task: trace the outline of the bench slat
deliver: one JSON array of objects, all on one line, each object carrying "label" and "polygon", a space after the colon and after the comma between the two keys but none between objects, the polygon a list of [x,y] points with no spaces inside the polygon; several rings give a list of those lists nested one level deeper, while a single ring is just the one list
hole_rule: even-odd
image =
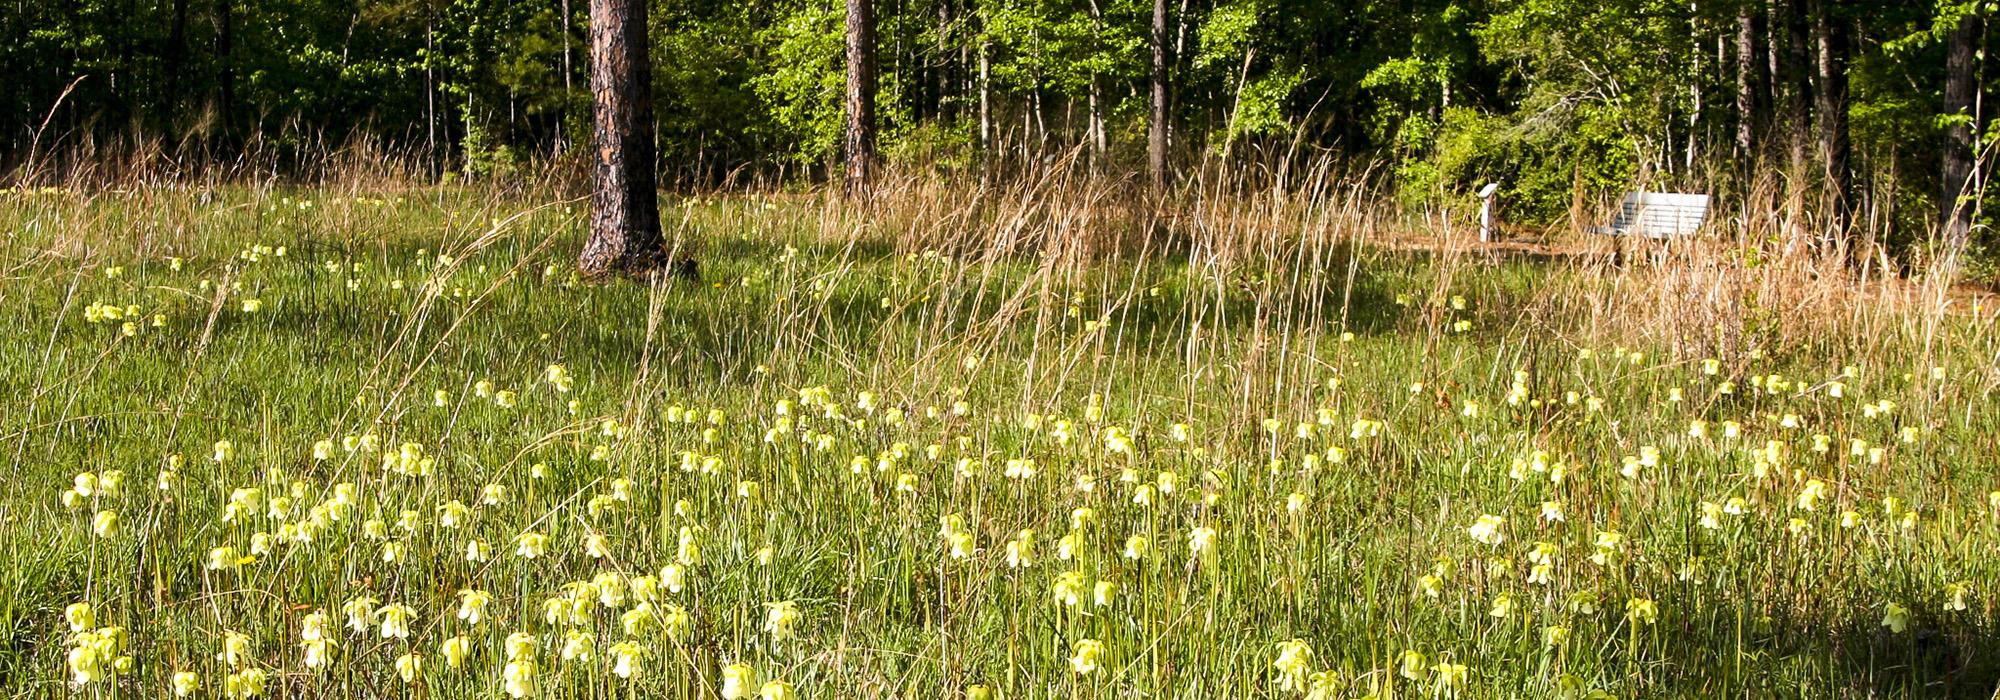
[{"label": "bench slat", "polygon": [[1690,235],[1696,232],[1705,220],[1710,201],[1709,196],[1701,194],[1640,192],[1627,194],[1621,201],[1619,210],[1607,230],[1599,230],[1614,235],[1628,234],[1662,238]]}]

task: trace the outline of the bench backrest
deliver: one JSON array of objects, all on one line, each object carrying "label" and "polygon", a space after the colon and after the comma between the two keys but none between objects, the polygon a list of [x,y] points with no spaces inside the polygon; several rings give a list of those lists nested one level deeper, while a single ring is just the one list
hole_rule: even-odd
[{"label": "bench backrest", "polygon": [[1638,192],[1626,194],[1611,228],[1621,233],[1658,238],[1692,235],[1704,222],[1710,203],[1710,195],[1696,194]]}]

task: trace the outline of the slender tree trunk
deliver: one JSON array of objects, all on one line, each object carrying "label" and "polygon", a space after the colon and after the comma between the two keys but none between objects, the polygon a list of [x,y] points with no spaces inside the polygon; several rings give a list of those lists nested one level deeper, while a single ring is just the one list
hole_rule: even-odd
[{"label": "slender tree trunk", "polygon": [[875,29],[872,0],[846,0],[846,110],[847,122],[844,143],[846,192],[851,196],[865,194],[873,179],[876,140],[875,103],[876,92]]},{"label": "slender tree trunk", "polygon": [[616,272],[639,275],[649,273],[663,263],[663,238],[660,227],[656,186],[656,157],[645,0],[590,0],[589,49],[595,146],[595,176],[590,233],[579,257],[579,270],[587,278],[602,278]]},{"label": "slender tree trunk", "polygon": [[1773,50],[1774,61],[1779,67],[1774,73],[1774,83],[1781,87],[1784,118],[1785,141],[1788,151],[1788,167],[1799,171],[1806,161],[1807,145],[1810,141],[1810,119],[1811,96],[1807,24],[1803,4],[1806,0],[1773,0],[1773,34],[1782,38],[1783,51]]},{"label": "slender tree trunk", "polygon": [[1169,87],[1167,43],[1168,39],[1167,0],[1154,0],[1151,33],[1152,54],[1151,59],[1151,98],[1148,140],[1148,168],[1150,180],[1155,187],[1164,187],[1167,182],[1168,116],[1168,91]]},{"label": "slender tree trunk", "polygon": [[[1108,147],[1105,112],[1107,99],[1105,93],[1103,76],[1093,67],[1090,77],[1088,100],[1089,109],[1087,134],[1093,155],[1101,160]],[[1100,37],[1104,31],[1102,7],[1099,0],[1090,0],[1089,7],[1093,30]]]},{"label": "slender tree trunk", "polygon": [[993,147],[993,124],[991,106],[990,60],[990,43],[982,38],[978,52],[979,129],[979,137],[983,150],[991,151]]},{"label": "slender tree trunk", "polygon": [[216,109],[220,132],[226,140],[233,124],[232,108],[235,101],[235,79],[232,42],[233,24],[233,0],[217,0],[214,19],[216,52],[218,67],[218,92]]},{"label": "slender tree trunk", "polygon": [[[562,63],[561,68],[563,76],[564,101],[565,105],[574,91],[573,81],[572,46],[572,13],[570,0],[560,0],[559,9],[561,16],[560,24],[562,36]],[[568,110],[564,109],[562,118],[558,119],[556,126],[556,152],[561,153],[568,151],[571,136],[568,132],[569,123],[567,118]]]},{"label": "slender tree trunk", "polygon": [[952,47],[954,10],[952,0],[936,0],[937,24],[935,40],[936,63],[934,79],[935,91],[933,103],[934,114],[941,125],[950,126],[955,122],[956,112],[952,93],[956,72],[955,55]]},{"label": "slender tree trunk", "polygon": [[1833,0],[1816,0],[1813,16],[1813,30],[1817,54],[1817,104],[1819,155],[1822,160],[1826,192],[1832,207],[1831,234],[1844,237],[1849,220],[1851,186],[1849,125],[1848,120],[1848,27],[1844,18],[1834,17]]},{"label": "slender tree trunk", "polygon": [[1977,117],[1975,101],[1978,89],[1975,72],[1979,29],[1977,16],[1968,14],[1960,19],[1948,38],[1944,98],[1944,112],[1951,120],[1945,130],[1946,141],[1942,154],[1942,176],[1943,192],[1941,224],[1948,251],[1955,254],[1967,245],[1972,219],[1972,198],[1976,195],[1974,184],[1974,137]]},{"label": "slender tree trunk", "polygon": [[188,16],[188,0],[172,0],[172,15],[167,43],[164,53],[163,68],[165,81],[163,98],[160,108],[160,122],[172,134],[180,99],[181,77],[187,54],[186,32]]},{"label": "slender tree trunk", "polygon": [[1760,49],[1757,5],[1754,0],[1747,0],[1738,7],[1735,43],[1736,61],[1736,88],[1735,105],[1737,116],[1735,139],[1736,155],[1746,174],[1752,171],[1759,156],[1757,137],[1763,118],[1763,106],[1760,98],[1764,91],[1762,71],[1766,61]]}]

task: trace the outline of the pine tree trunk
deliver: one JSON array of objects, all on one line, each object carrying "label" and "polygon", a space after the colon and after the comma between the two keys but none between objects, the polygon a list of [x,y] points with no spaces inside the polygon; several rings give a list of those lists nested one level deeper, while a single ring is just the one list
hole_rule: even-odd
[{"label": "pine tree trunk", "polygon": [[1757,134],[1763,119],[1763,111],[1760,97],[1763,93],[1763,74],[1765,59],[1760,50],[1758,18],[1754,0],[1746,0],[1738,8],[1736,44],[1736,105],[1737,119],[1735,139],[1736,154],[1747,173],[1761,155],[1758,151]]},{"label": "pine tree trunk", "polygon": [[1785,138],[1789,167],[1796,170],[1806,162],[1807,145],[1810,141],[1810,120],[1811,92],[1809,80],[1807,25],[1802,5],[1805,0],[1773,0],[1772,30],[1774,38],[1783,40],[1773,44],[1783,46],[1782,51],[1773,48],[1774,62],[1779,68],[1774,74],[1774,93],[1782,93],[1781,98],[1775,102],[1783,105]]},{"label": "pine tree trunk", "polygon": [[876,77],[875,68],[875,31],[872,0],[846,0],[846,110],[847,122],[844,143],[846,192],[851,196],[865,194],[873,180],[876,137],[875,110]]},{"label": "pine tree trunk", "polygon": [[1155,187],[1164,187],[1167,182],[1167,142],[1168,89],[1169,85],[1167,43],[1168,39],[1167,0],[1154,0],[1151,33],[1152,54],[1151,59],[1151,111],[1148,138],[1148,168],[1150,180]]},{"label": "pine tree trunk", "polygon": [[1835,0],[1816,0],[1813,15],[1813,30],[1817,56],[1817,106],[1819,153],[1823,166],[1825,191],[1832,207],[1830,225],[1833,236],[1844,236],[1849,220],[1851,186],[1849,125],[1848,120],[1848,29],[1844,18],[1835,17],[1831,6]]},{"label": "pine tree trunk", "polygon": [[940,125],[949,126],[956,122],[955,102],[952,95],[957,67],[952,47],[954,10],[952,0],[936,0],[937,26],[935,40],[936,62],[934,80],[935,93],[933,103],[934,113]]},{"label": "pine tree trunk", "polygon": [[218,92],[216,109],[219,131],[226,139],[231,130],[233,118],[232,109],[235,98],[235,76],[233,64],[233,0],[217,0],[215,12],[215,48],[218,66]]},{"label": "pine tree trunk", "polygon": [[187,54],[186,32],[188,16],[188,0],[172,0],[172,15],[167,42],[164,53],[163,70],[165,83],[163,96],[160,107],[160,125],[170,134],[178,132],[176,121],[180,101],[181,77]]},{"label": "pine tree trunk", "polygon": [[1972,215],[1971,198],[1975,196],[1973,172],[1974,166],[1975,101],[1977,92],[1975,51],[1979,33],[1977,17],[1969,14],[1960,19],[1948,38],[1944,98],[1944,113],[1953,119],[1945,130],[1946,141],[1942,154],[1942,176],[1943,192],[1941,223],[1948,252],[1962,251],[1969,237]]},{"label": "pine tree trunk", "polygon": [[[1092,154],[1100,160],[1107,149],[1106,123],[1105,112],[1107,99],[1105,95],[1103,76],[1093,68],[1090,78],[1088,99],[1089,123],[1087,129],[1087,134]],[[1089,5],[1093,31],[1103,35],[1103,14],[1098,0],[1091,0]]]},{"label": "pine tree trunk", "polygon": [[579,271],[587,278],[602,278],[614,273],[641,275],[652,271],[663,263],[663,238],[660,227],[656,186],[656,160],[645,0],[590,0],[589,45],[595,157],[595,181],[589,237],[579,257]]}]

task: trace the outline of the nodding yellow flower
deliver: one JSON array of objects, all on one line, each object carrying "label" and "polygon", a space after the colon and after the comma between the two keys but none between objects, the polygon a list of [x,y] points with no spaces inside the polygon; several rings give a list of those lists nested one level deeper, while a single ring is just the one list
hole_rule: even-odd
[{"label": "nodding yellow flower", "polygon": [[171,686],[175,697],[186,697],[196,692],[200,686],[200,678],[197,673],[188,671],[180,671],[174,673],[171,678]]},{"label": "nodding yellow flower", "polygon": [[325,639],[306,639],[301,641],[300,645],[303,651],[303,665],[309,669],[315,669],[325,666],[329,663],[329,653],[331,642]]},{"label": "nodding yellow flower", "polygon": [[747,663],[737,662],[724,667],[722,671],[722,680],[721,697],[725,700],[750,700],[758,687],[756,669]]},{"label": "nodding yellow flower", "polygon": [[1034,541],[1035,531],[1031,529],[1023,529],[1005,547],[1005,557],[1007,564],[1010,568],[1024,568],[1034,565]]},{"label": "nodding yellow flower", "polygon": [[1806,484],[1799,493],[1796,498],[1797,507],[1808,512],[1817,510],[1819,504],[1826,496],[1827,484],[1819,479],[1812,479]]},{"label": "nodding yellow flower", "polygon": [[1147,555],[1150,548],[1150,542],[1144,535],[1134,534],[1127,538],[1123,547],[1122,556],[1127,559],[1135,560],[1143,560]]},{"label": "nodding yellow flower", "polygon": [[571,629],[564,632],[564,642],[559,651],[559,658],[566,663],[580,661],[587,662],[593,658],[595,639],[592,633]]},{"label": "nodding yellow flower", "polygon": [[1972,594],[1972,585],[1970,581],[1957,581],[1945,585],[1943,591],[1946,598],[1946,609],[1955,612],[1962,612],[1969,609],[1967,598]]},{"label": "nodding yellow flower", "polygon": [[1863,517],[1859,512],[1852,510],[1844,510],[1840,516],[1840,526],[1844,529],[1851,529],[1860,526],[1863,521]]},{"label": "nodding yellow flower", "polygon": [[1078,571],[1063,572],[1058,576],[1052,588],[1052,595],[1057,604],[1064,607],[1073,607],[1079,605],[1084,595],[1086,581],[1082,573]]},{"label": "nodding yellow flower", "polygon": [[512,698],[517,700],[535,695],[537,691],[537,669],[535,660],[525,658],[508,662],[503,669],[503,689]]},{"label": "nodding yellow flower", "polygon": [[759,700],[793,700],[796,696],[791,685],[782,681],[773,680],[763,684],[759,690]]},{"label": "nodding yellow flower", "polygon": [[538,558],[546,552],[547,544],[547,536],[539,533],[527,532],[515,537],[517,555],[524,558],[531,559]]},{"label": "nodding yellow flower", "polygon": [[226,630],[223,635],[222,651],[216,657],[217,661],[222,661],[228,666],[233,668],[241,666],[248,658],[251,653],[250,646],[252,641],[249,636],[233,630]]},{"label": "nodding yellow flower", "polygon": [[1098,670],[1103,652],[1103,644],[1096,639],[1080,639],[1073,645],[1072,654],[1069,660],[1074,673],[1081,675],[1086,675]]},{"label": "nodding yellow flower", "polygon": [[109,540],[118,536],[118,514],[109,510],[98,510],[98,514],[90,519],[90,532],[96,532],[96,536]]},{"label": "nodding yellow flower", "polygon": [[601,533],[593,532],[586,535],[585,542],[585,552],[588,557],[595,559],[608,558],[611,554],[606,536]]},{"label": "nodding yellow flower", "polygon": [[1503,543],[1505,539],[1504,529],[1506,522],[1502,517],[1489,514],[1479,516],[1467,530],[1468,535],[1476,542],[1487,545],[1496,547]]},{"label": "nodding yellow flower", "polygon": [[640,671],[639,660],[645,650],[643,646],[630,640],[626,640],[612,645],[609,650],[614,662],[613,673],[622,679],[629,679]]},{"label": "nodding yellow flower", "polygon": [[1570,636],[1570,629],[1561,625],[1548,625],[1542,629],[1543,642],[1546,647],[1554,648],[1564,646],[1568,643]]},{"label": "nodding yellow flower", "polygon": [[1287,692],[1303,689],[1312,654],[1309,644],[1304,639],[1293,639],[1279,644],[1277,655],[1271,665],[1279,671],[1279,680],[1280,690]]},{"label": "nodding yellow flower", "polygon": [[1463,687],[1469,673],[1467,665],[1445,662],[1441,662],[1431,668],[1436,674],[1436,686],[1439,692],[1446,695],[1455,695],[1457,690]]},{"label": "nodding yellow flower", "polygon": [[398,676],[406,683],[414,683],[420,677],[422,668],[422,657],[414,653],[406,653],[395,660],[394,665]]},{"label": "nodding yellow flower", "polygon": [[770,634],[774,641],[780,641],[794,636],[794,628],[801,615],[793,601],[766,602],[767,614],[763,629],[766,633]]},{"label": "nodding yellow flower", "polygon": [[470,507],[460,501],[453,499],[437,507],[439,525],[447,529],[455,529],[465,523],[470,514]]},{"label": "nodding yellow flower", "polygon": [[409,637],[409,623],[416,613],[413,609],[400,603],[392,603],[383,607],[377,611],[381,618],[380,633],[381,637],[385,639],[394,638],[401,639]]},{"label": "nodding yellow flower", "polygon": [[678,563],[670,563],[662,567],[659,578],[670,593],[679,593],[686,587],[686,567]]},{"label": "nodding yellow flower", "polygon": [[1493,600],[1489,613],[1489,617],[1500,618],[1504,618],[1510,615],[1515,605],[1514,599],[1512,595],[1504,592],[1497,595]]},{"label": "nodding yellow flower", "polygon": [[551,364],[545,370],[544,377],[547,382],[559,392],[568,392],[573,384],[573,379],[564,364]]},{"label": "nodding yellow flower", "polygon": [[686,635],[691,625],[691,617],[685,609],[678,605],[669,605],[665,610],[661,619],[661,627],[669,638],[679,639]]},{"label": "nodding yellow flower", "polygon": [[1428,677],[1429,673],[1425,657],[1422,653],[1412,650],[1405,650],[1399,657],[1399,675],[1407,680],[1420,681]]},{"label": "nodding yellow flower", "polygon": [[1442,576],[1435,573],[1430,573],[1419,577],[1418,582],[1419,591],[1429,598],[1438,598],[1441,594],[1444,581]]},{"label": "nodding yellow flower", "polygon": [[262,669],[251,668],[229,674],[224,680],[225,695],[230,698],[250,698],[257,697],[263,694],[267,675]]},{"label": "nodding yellow flower", "polygon": [[476,539],[467,542],[465,553],[466,561],[474,563],[483,563],[491,559],[491,546],[482,540]]},{"label": "nodding yellow flower", "polygon": [[491,594],[482,590],[466,589],[458,592],[461,602],[456,617],[476,627],[484,618],[486,608],[492,600]]},{"label": "nodding yellow flower", "polygon": [[1627,601],[1626,610],[1627,619],[1638,624],[1653,624],[1657,622],[1658,612],[1657,605],[1650,599],[1634,597]]},{"label": "nodding yellow flower", "polygon": [[678,540],[678,547],[674,552],[674,561],[681,566],[697,566],[702,563],[702,544],[696,540],[696,530],[687,526],[680,526],[680,540]]},{"label": "nodding yellow flower", "polygon": [[315,640],[326,639],[326,630],[329,623],[328,615],[323,610],[315,610],[304,617],[301,621],[301,638],[307,640]]},{"label": "nodding yellow flower", "polygon": [[1542,520],[1546,522],[1563,522],[1567,520],[1564,512],[1560,503],[1556,501],[1545,501],[1540,504],[1539,511],[1539,515]]},{"label": "nodding yellow flower", "polygon": [[366,634],[375,621],[377,614],[377,602],[373,597],[361,596],[352,599],[342,606],[342,611],[347,619],[347,627],[357,634]]},{"label": "nodding yellow flower", "polygon": [[80,633],[95,626],[95,617],[92,606],[87,602],[78,602],[65,607],[64,616],[69,625],[72,632]]},{"label": "nodding yellow flower", "polygon": [[1073,559],[1077,553],[1084,545],[1082,533],[1073,531],[1059,538],[1057,545],[1057,553],[1058,559],[1066,561]]},{"label": "nodding yellow flower", "polygon": [[1214,541],[1217,536],[1217,532],[1213,527],[1201,526],[1191,530],[1188,542],[1190,556],[1199,558],[1213,551],[1214,547]]},{"label": "nodding yellow flower", "polygon": [[441,646],[441,653],[451,668],[459,668],[463,666],[465,660],[471,653],[471,641],[469,637],[461,635],[445,639]]},{"label": "nodding yellow flower", "polygon": [[1702,501],[1699,505],[1700,514],[1699,523],[1700,527],[1711,530],[1720,529],[1721,516],[1724,512],[1724,506],[1708,501]]},{"label": "nodding yellow flower", "polygon": [[1151,507],[1154,503],[1156,499],[1155,495],[1156,491],[1154,486],[1150,484],[1139,484],[1135,490],[1131,501],[1136,505]]},{"label": "nodding yellow flower", "polygon": [[503,643],[503,647],[506,658],[510,661],[531,661],[536,657],[537,641],[534,635],[524,632],[513,632],[506,637]]},{"label": "nodding yellow flower", "polygon": [[1117,584],[1111,581],[1100,580],[1096,582],[1093,588],[1093,602],[1098,607],[1107,607],[1111,605],[1116,594]]},{"label": "nodding yellow flower", "polygon": [[642,634],[656,622],[656,618],[653,605],[648,602],[643,602],[620,616],[621,629],[628,636],[638,636]]},{"label": "nodding yellow flower", "polygon": [[246,558],[240,557],[234,547],[224,546],[211,549],[208,556],[206,568],[211,571],[233,571],[239,568]]},{"label": "nodding yellow flower", "polygon": [[1907,628],[1909,623],[1910,612],[1906,607],[1894,602],[1889,602],[1884,605],[1885,613],[1880,625],[1890,629],[1892,633],[1902,634]]}]

